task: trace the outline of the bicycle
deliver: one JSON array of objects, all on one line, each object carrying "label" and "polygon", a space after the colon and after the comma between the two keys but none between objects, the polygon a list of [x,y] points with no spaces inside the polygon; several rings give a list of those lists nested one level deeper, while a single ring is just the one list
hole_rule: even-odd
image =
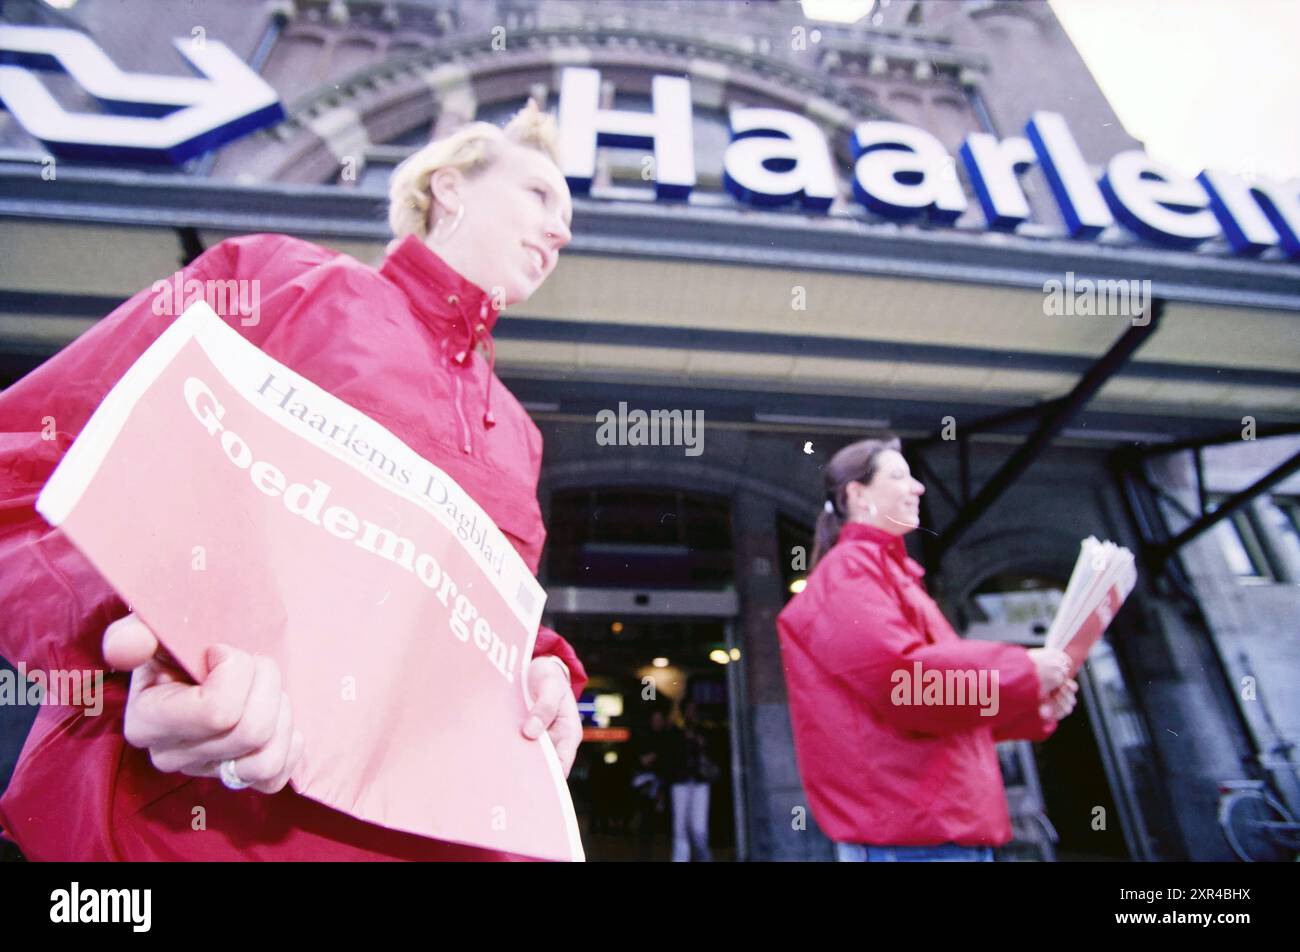
[{"label": "bicycle", "polygon": [[1218,822],[1225,838],[1235,854],[1244,862],[1288,862],[1300,859],[1300,826],[1282,803],[1269,792],[1263,780],[1225,780],[1218,783],[1219,797]]}]

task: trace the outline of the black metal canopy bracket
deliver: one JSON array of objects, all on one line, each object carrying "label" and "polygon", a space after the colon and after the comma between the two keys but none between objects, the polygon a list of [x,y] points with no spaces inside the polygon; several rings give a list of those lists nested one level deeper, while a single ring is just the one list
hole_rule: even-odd
[{"label": "black metal canopy bracket", "polygon": [[[992,431],[1026,420],[1038,420],[1044,414],[1061,403],[1064,397],[1057,397],[1026,406],[1012,408],[984,417],[961,427],[962,440],[974,434]],[[933,435],[914,442],[918,445],[926,447],[942,443],[951,442],[942,439],[941,435]]]},{"label": "black metal canopy bracket", "polygon": [[181,267],[187,267],[191,264],[207,250],[202,241],[197,228],[188,226],[176,228],[181,250],[179,259]]},{"label": "black metal canopy bracket", "polygon": [[977,429],[986,429],[1010,418],[1038,417],[1037,425],[1027,438],[969,502],[962,507],[955,518],[933,543],[932,553],[938,561],[972,527],[1051,444],[1058,434],[1104,385],[1122,369],[1139,347],[1158,330],[1163,316],[1164,301],[1155,297],[1150,304],[1150,320],[1144,324],[1130,326],[1101,358],[1087,370],[1068,394],[1033,407],[1016,411],[973,424]]},{"label": "black metal canopy bracket", "polygon": [[[1138,450],[1141,457],[1149,457],[1189,449],[1198,450],[1206,447],[1236,442],[1245,439],[1241,427],[1236,427],[1215,434],[1147,445]],[[1263,439],[1278,436],[1292,435],[1300,433],[1300,422],[1285,422],[1269,424],[1259,424],[1254,427],[1252,436],[1256,439]]]},{"label": "black metal canopy bracket", "polygon": [[1153,545],[1150,554],[1152,565],[1158,570],[1163,569],[1169,559],[1185,545],[1260,495],[1300,470],[1300,450],[1249,486],[1226,499],[1212,511],[1205,512],[1167,541]]}]

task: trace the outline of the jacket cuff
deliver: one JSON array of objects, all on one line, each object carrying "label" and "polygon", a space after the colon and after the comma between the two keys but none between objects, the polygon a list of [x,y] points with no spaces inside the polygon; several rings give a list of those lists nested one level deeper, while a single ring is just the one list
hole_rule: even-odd
[{"label": "jacket cuff", "polygon": [[567,668],[570,682],[575,699],[579,699],[587,681],[586,672],[574,649],[558,633],[546,626],[539,626],[538,635],[534,646],[533,657],[552,657],[559,661]]},{"label": "jacket cuff", "polygon": [[1044,719],[1036,707],[1014,720],[994,728],[994,741],[1013,740],[1027,740],[1038,742],[1045,740],[1055,731],[1058,722],[1053,719]]}]

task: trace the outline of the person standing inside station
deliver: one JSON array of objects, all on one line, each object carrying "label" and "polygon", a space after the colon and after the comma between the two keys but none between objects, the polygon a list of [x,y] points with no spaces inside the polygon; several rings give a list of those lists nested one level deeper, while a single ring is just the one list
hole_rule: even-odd
[{"label": "person standing inside station", "polygon": [[712,857],[709,841],[710,794],[713,783],[720,779],[721,773],[713,747],[712,732],[700,717],[696,702],[688,701],[683,706],[681,724],[672,728],[668,771],[671,795],[673,838],[672,860],[676,862],[711,861]]}]

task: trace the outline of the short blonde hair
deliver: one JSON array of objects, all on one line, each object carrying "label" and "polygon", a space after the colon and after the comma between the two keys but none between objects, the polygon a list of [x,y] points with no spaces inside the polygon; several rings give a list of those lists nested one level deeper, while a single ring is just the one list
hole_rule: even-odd
[{"label": "short blonde hair", "polygon": [[441,168],[455,167],[470,177],[481,174],[498,159],[505,144],[509,143],[538,150],[559,165],[558,131],[554,117],[542,111],[535,98],[530,97],[526,105],[515,114],[503,129],[489,122],[479,121],[468,123],[444,138],[432,141],[402,162],[394,171],[390,179],[388,220],[396,240],[413,233],[423,239],[427,236],[433,198],[430,188],[430,177]]}]

